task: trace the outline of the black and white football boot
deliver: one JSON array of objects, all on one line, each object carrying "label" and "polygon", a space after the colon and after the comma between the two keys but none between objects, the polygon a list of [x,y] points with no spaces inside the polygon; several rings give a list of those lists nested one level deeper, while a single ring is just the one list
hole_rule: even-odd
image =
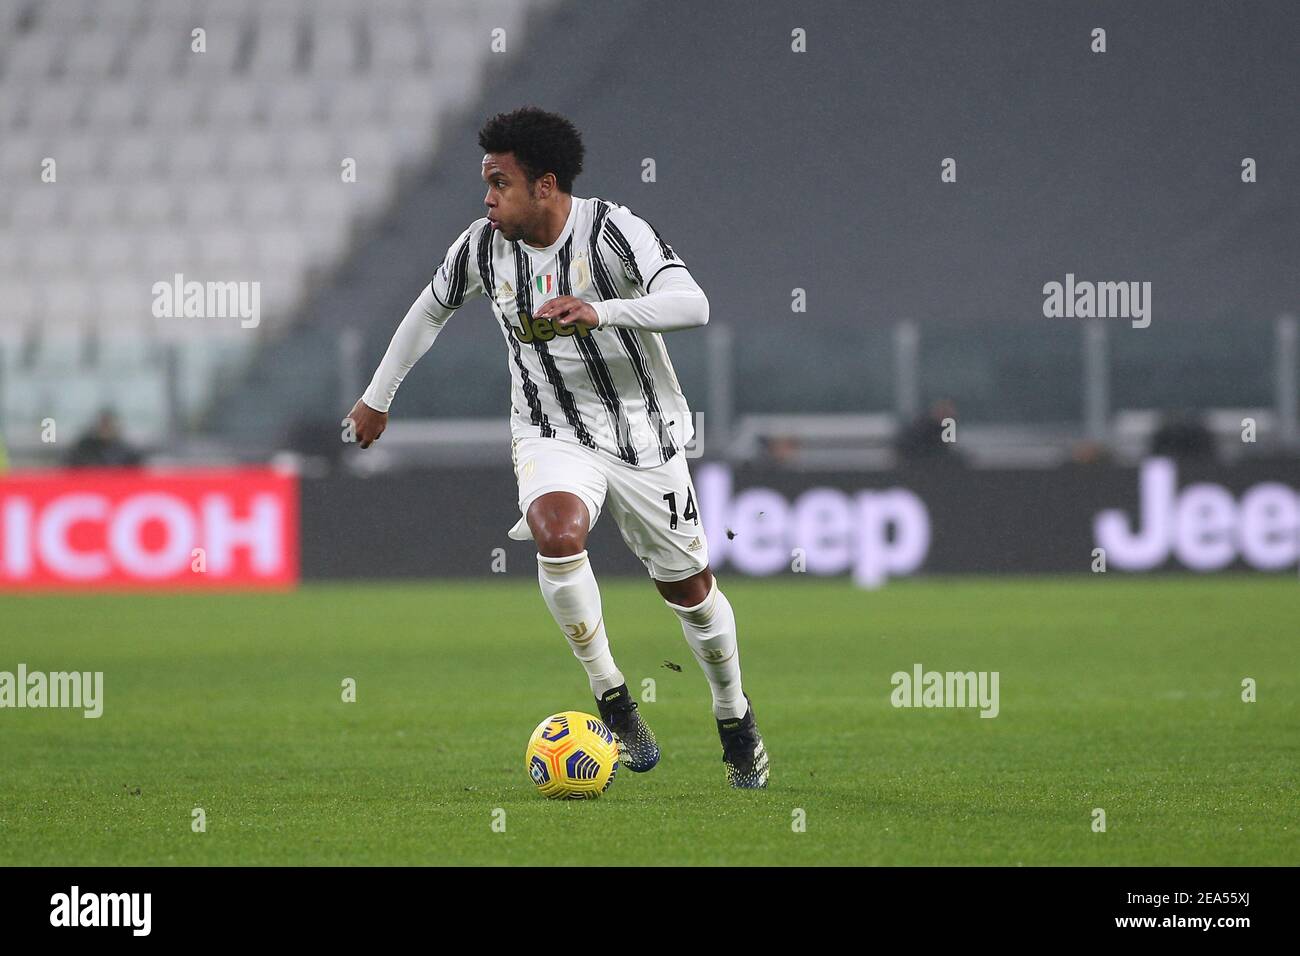
[{"label": "black and white football boot", "polygon": [[746,693],[748,708],[744,717],[717,720],[718,730],[723,749],[723,760],[731,787],[739,789],[763,789],[767,787],[769,776],[769,758],[762,739],[756,726],[752,705]]},{"label": "black and white football boot", "polygon": [[654,734],[639,715],[637,703],[630,696],[626,683],[606,692],[597,701],[601,718],[615,735],[619,746],[619,762],[630,771],[641,773],[651,770],[659,761],[661,754]]}]

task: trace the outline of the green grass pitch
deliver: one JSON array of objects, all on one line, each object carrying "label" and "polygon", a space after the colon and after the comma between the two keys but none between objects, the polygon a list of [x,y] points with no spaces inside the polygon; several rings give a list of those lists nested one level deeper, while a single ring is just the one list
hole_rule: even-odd
[{"label": "green grass pitch", "polygon": [[[1288,577],[913,579],[870,593],[827,579],[746,580],[726,573],[719,578],[737,612],[745,677],[772,760],[772,787],[765,793],[727,789],[706,684],[686,647],[678,621],[646,580],[606,580],[601,589],[613,650],[633,689],[653,677],[658,700],[641,705],[663,748],[663,762],[648,775],[621,772],[604,798],[587,802],[550,802],[537,797],[523,766],[523,749],[535,724],[556,709],[595,710],[582,673],[530,580],[308,586],[281,596],[0,596],[0,669],[104,671],[104,716],[94,721],[73,710],[0,710],[0,865],[453,864],[908,864],[1294,865],[1300,862],[1300,584]],[[1000,715],[983,720],[975,710],[893,708],[890,675],[917,663],[929,670],[999,671]],[[1258,681],[1258,702],[1241,701],[1245,677]],[[342,680],[357,681],[356,703],[341,701]],[[1106,833],[1092,832],[1094,807],[1106,811]],[[206,814],[206,833],[191,831],[192,809]]]}]

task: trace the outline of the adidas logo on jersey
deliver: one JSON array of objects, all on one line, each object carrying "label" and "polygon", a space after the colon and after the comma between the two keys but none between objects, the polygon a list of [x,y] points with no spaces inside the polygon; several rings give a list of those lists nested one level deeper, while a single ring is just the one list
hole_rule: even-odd
[{"label": "adidas logo on jersey", "polygon": [[506,280],[495,293],[493,297],[493,301],[501,311],[507,314],[515,309],[515,292],[510,283]]},{"label": "adidas logo on jersey", "polygon": [[686,550],[694,552],[698,550],[702,547],[702,543],[699,537],[697,535],[688,546]]}]

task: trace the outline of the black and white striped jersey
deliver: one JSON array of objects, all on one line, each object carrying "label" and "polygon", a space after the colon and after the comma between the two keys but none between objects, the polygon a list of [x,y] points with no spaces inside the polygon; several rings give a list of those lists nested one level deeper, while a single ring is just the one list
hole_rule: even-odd
[{"label": "black and white striped jersey", "polygon": [[636,467],[653,467],[668,461],[693,439],[693,421],[660,333],[641,328],[561,326],[546,318],[533,318],[535,310],[551,298],[569,294],[590,302],[646,296],[661,273],[686,266],[654,227],[622,205],[601,199],[573,197],[567,224],[555,242],[545,249],[506,240],[482,217],[453,242],[430,284],[434,295],[442,307],[455,310],[476,294],[486,295],[505,339],[512,384],[511,432],[514,437],[541,436],[575,442],[610,455]]}]

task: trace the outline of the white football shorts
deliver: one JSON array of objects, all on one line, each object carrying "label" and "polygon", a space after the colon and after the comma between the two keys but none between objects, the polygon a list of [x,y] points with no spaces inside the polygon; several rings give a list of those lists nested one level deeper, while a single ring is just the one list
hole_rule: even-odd
[{"label": "white football shorts", "polygon": [[572,492],[587,504],[590,528],[594,526],[606,503],[628,547],[640,559],[653,579],[667,582],[680,581],[708,567],[708,549],[685,453],[680,450],[667,462],[651,468],[638,468],[582,445],[556,438],[527,437],[512,439],[512,458],[519,489],[518,502],[522,517],[508,534],[514,540],[533,540],[526,518],[528,508],[537,497],[552,491]]}]

